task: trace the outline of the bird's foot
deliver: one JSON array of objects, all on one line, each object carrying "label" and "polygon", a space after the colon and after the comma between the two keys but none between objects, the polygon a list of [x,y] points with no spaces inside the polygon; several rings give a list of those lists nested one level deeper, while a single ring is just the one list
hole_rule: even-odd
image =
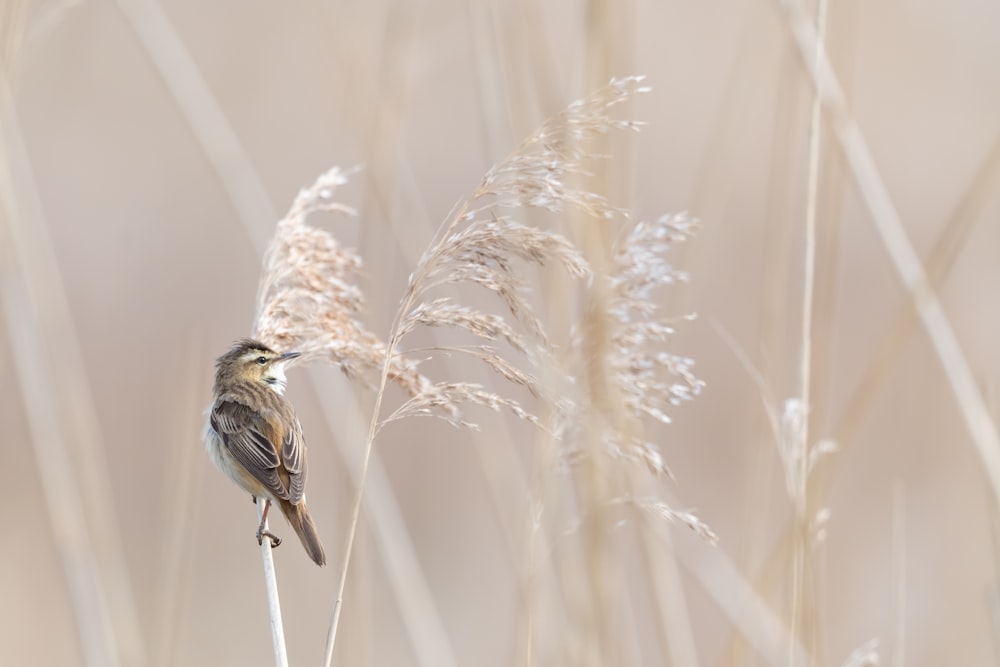
[{"label": "bird's foot", "polygon": [[[272,503],[269,499],[265,498],[260,520],[256,535],[259,546],[265,536],[269,538],[271,542],[271,547],[275,548],[280,545],[281,541],[274,533],[267,529],[267,517]],[[254,499],[256,503],[256,495]]]},{"label": "bird's foot", "polygon": [[257,531],[256,536],[259,545],[261,545],[264,537],[268,537],[270,540],[272,549],[278,547],[281,543],[281,539],[269,530],[261,528]]}]

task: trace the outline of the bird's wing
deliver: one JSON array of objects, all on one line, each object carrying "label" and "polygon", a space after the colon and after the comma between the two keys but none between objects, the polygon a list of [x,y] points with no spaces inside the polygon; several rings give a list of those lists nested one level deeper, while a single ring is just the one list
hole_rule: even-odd
[{"label": "bird's wing", "polygon": [[[228,451],[243,468],[278,498],[289,499],[290,492],[279,475],[279,467],[282,462],[276,447],[269,436],[271,432],[261,414],[239,400],[218,400],[213,408],[210,419],[211,426],[219,435]],[[289,447],[285,446],[286,457],[281,457],[287,459]],[[292,481],[293,488],[297,485]]]},{"label": "bird's wing", "polygon": [[282,451],[282,462],[288,474],[288,500],[293,504],[298,504],[303,498],[307,470],[304,441],[300,423],[294,415],[290,415],[292,426],[285,434]]}]

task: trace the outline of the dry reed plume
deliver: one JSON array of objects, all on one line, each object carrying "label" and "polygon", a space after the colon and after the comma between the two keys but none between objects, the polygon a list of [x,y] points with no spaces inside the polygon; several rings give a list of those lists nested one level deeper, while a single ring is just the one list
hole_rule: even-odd
[{"label": "dry reed plume", "polygon": [[[388,375],[412,396],[379,423],[430,413],[458,425],[473,425],[460,417],[459,406],[468,402],[496,409],[504,407],[537,425],[538,419],[515,400],[488,390],[483,385],[450,380],[433,383],[416,371],[418,360],[408,361],[400,341],[420,327],[460,329],[481,340],[484,344],[442,347],[430,352],[458,352],[477,358],[509,382],[526,387],[534,397],[551,396],[522,362],[537,366],[553,351],[543,321],[535,314],[521,265],[560,265],[574,278],[590,278],[591,270],[578,249],[562,234],[530,226],[510,214],[520,207],[535,207],[558,213],[570,206],[603,220],[623,219],[631,226],[616,249],[610,279],[614,297],[608,315],[617,325],[615,356],[608,360],[628,413],[669,423],[668,409],[696,396],[704,385],[692,374],[693,360],[661,350],[673,330],[673,322],[657,319],[653,289],[687,280],[686,274],[673,268],[664,257],[673,245],[691,237],[698,223],[685,215],[664,216],[652,222],[628,223],[629,212],[613,207],[605,198],[574,185],[577,177],[586,174],[586,160],[598,158],[581,148],[591,135],[617,129],[640,129],[640,122],[611,118],[609,108],[644,90],[639,77],[620,79],[584,100],[577,101],[530,136],[506,159],[489,170],[472,196],[454,210],[413,272],[390,335]],[[289,213],[280,222],[266,254],[253,336],[280,348],[302,351],[303,362],[324,361],[340,366],[348,376],[370,376],[386,359],[386,345],[357,320],[364,298],[354,281],[362,261],[353,250],[341,246],[329,232],[306,224],[307,215],[319,211],[354,212],[334,199],[336,189],[347,182],[347,173],[334,167],[298,195]],[[470,283],[495,294],[506,307],[510,319],[457,303],[450,296],[435,296],[435,289]],[[654,444],[634,440],[609,442],[612,451],[626,459],[639,460],[659,475],[668,471]],[[553,406],[566,413],[559,431],[566,431],[573,410],[563,402]],[[521,357],[520,365],[495,346],[501,342]]]},{"label": "dry reed plume", "polygon": [[[667,262],[664,254],[691,235],[697,224],[685,215],[664,216],[652,222],[633,223],[630,214],[581,186],[588,162],[599,157],[586,147],[590,137],[617,129],[638,130],[640,123],[612,118],[610,108],[646,90],[638,77],[616,80],[545,123],[504,160],[489,170],[472,196],[453,209],[413,271],[385,344],[357,321],[363,297],[353,281],[361,263],[356,253],[339,245],[330,233],[307,224],[307,215],[319,210],[352,211],[333,199],[336,188],[346,182],[346,173],[332,168],[298,196],[267,249],[253,335],[279,348],[301,350],[305,361],[323,361],[340,366],[348,375],[370,379],[381,368],[365,459],[365,470],[374,438],[384,425],[409,417],[434,415],[456,426],[474,426],[463,413],[469,405],[508,410],[559,440],[559,460],[572,464],[585,455],[578,443],[583,415],[592,410],[584,390],[562,391],[576,384],[584,352],[578,336],[570,332],[564,348],[553,342],[525,275],[526,269],[561,268],[575,283],[574,298],[585,304],[595,279],[606,280],[611,290],[608,312],[600,314],[616,331],[606,364],[630,426],[600,434],[609,461],[640,464],[657,476],[670,474],[661,452],[638,424],[645,416],[666,424],[669,410],[697,395],[704,384],[692,374],[693,360],[666,351],[673,321],[658,319],[653,290],[687,279]],[[563,234],[526,223],[517,213],[529,207],[555,214],[574,210],[624,230],[607,276],[595,276],[580,250]],[[479,361],[508,382],[526,389],[538,406],[523,406],[522,400],[482,384],[454,378],[433,382],[416,370],[420,362],[441,353],[465,355]],[[686,524],[710,540],[715,535],[690,512],[675,510],[656,497],[618,494],[608,504],[628,504],[653,515]],[[407,349],[402,342],[416,330],[446,328],[473,342]],[[497,297],[505,316],[457,302],[458,286],[473,286]],[[357,504],[349,532],[327,654],[331,656],[358,513]],[[383,411],[383,399],[388,381],[397,382],[409,395],[399,406]]]},{"label": "dry reed plume", "polygon": [[[300,191],[288,213],[279,223],[265,255],[261,282],[259,287],[253,337],[280,349],[300,351],[302,363],[323,361],[340,367],[346,375],[371,380],[375,371],[381,368],[385,350],[385,345],[356,318],[363,305],[363,295],[353,281],[361,267],[361,259],[354,251],[339,244],[333,235],[306,222],[311,212],[332,211],[353,215],[354,210],[335,201],[333,197],[337,188],[347,182],[347,174],[335,166],[320,176],[313,185]],[[390,377],[411,393],[419,393],[427,381],[412,367],[393,363],[389,371]]]}]

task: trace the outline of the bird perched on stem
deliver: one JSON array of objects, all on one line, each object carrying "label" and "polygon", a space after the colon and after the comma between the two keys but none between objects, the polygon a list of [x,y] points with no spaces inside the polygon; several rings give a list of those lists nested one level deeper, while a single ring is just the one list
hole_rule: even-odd
[{"label": "bird perched on stem", "polygon": [[281,539],[265,528],[268,511],[272,503],[277,505],[300,539],[310,558],[320,566],[325,565],[325,554],[314,522],[306,506],[304,491],[307,470],[305,445],[300,424],[290,403],[283,395],[286,383],[285,366],[301,354],[295,352],[278,353],[259,341],[244,338],[218,359],[214,389],[214,401],[205,435],[206,444],[212,461],[234,482],[264,504],[256,536],[259,544],[267,536],[276,547]]}]

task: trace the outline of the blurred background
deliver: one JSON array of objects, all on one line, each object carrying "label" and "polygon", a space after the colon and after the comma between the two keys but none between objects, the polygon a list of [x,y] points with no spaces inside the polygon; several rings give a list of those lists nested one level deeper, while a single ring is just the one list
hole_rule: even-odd
[{"label": "blurred background", "polygon": [[[706,390],[652,433],[676,479],[656,483],[675,508],[692,508],[719,536],[715,547],[682,526],[659,526],[652,551],[625,527],[609,535],[623,588],[619,664],[761,665],[781,663],[790,627],[818,665],[841,665],[873,638],[883,665],[998,664],[997,496],[983,465],[996,443],[994,423],[971,432],[970,415],[996,414],[1000,330],[996,294],[1000,279],[1000,67],[1000,6],[978,0],[832,2],[825,14],[826,50],[844,103],[821,117],[809,439],[835,445],[808,478],[810,528],[805,597],[795,601],[788,533],[795,522],[777,433],[767,418],[798,393],[812,87],[809,39],[817,7],[771,1],[594,1],[247,2],[3,0],[0,13],[3,64],[0,168],[2,304],[0,347],[4,543],[0,572],[0,636],[6,665],[267,665],[273,661],[253,505],[208,462],[200,437],[217,355],[250,331],[262,248],[296,193],[329,167],[364,165],[337,197],[359,214],[314,219],[364,258],[365,322],[384,337],[414,261],[453,205],[474,190],[484,172],[548,117],[616,75],[645,74],[652,89],[619,112],[649,125],[616,143],[607,170],[611,198],[643,218],[686,209],[701,220],[700,232],[670,257],[692,280],[662,293],[664,313],[699,316],[678,326],[673,351],[693,358]],[[533,436],[525,426],[485,413],[474,436],[428,419],[386,430],[377,443],[371,495],[354,554],[337,649],[338,664],[409,665],[599,664],[573,641],[574,614],[525,602],[523,557]],[[319,663],[335,593],[361,441],[347,442],[369,418],[355,409],[351,384],[334,369],[293,370],[289,386],[311,448],[309,502],[327,547],[329,567],[315,569],[293,538],[275,552],[291,664]],[[961,355],[943,364],[891,257],[911,247],[922,261]],[[886,245],[875,221],[897,219],[907,240]],[[872,163],[846,162],[842,138],[866,148]],[[890,204],[874,210],[858,183]]]}]

